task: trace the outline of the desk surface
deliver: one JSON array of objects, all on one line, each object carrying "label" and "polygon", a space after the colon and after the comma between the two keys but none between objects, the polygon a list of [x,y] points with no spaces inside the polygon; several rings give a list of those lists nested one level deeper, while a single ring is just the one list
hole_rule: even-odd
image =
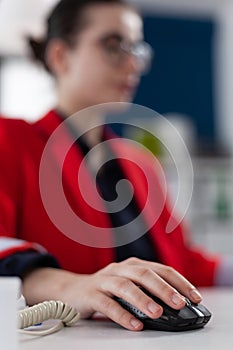
[{"label": "desk surface", "polygon": [[229,349],[233,349],[233,323],[232,319],[233,311],[233,288],[225,289],[220,288],[218,289],[205,289],[201,291],[204,298],[203,304],[213,313],[212,317],[208,324],[203,329],[176,333],[172,332],[150,331],[135,332],[127,331],[111,321],[105,320],[81,320],[76,327],[70,328],[65,328],[58,332],[44,337],[35,337],[28,335],[20,335],[20,343],[19,350],[40,350],[44,349],[55,350],[75,349],[96,350],[122,350],[127,349],[166,350],[172,347],[172,350],[191,349],[205,349],[218,350],[222,347]]}]

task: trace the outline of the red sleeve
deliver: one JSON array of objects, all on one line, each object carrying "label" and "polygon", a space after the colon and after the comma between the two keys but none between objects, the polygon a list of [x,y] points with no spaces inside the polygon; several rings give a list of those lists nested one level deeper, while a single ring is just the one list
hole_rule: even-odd
[{"label": "red sleeve", "polygon": [[[196,246],[191,240],[188,226],[183,221],[177,225],[173,232],[167,234],[169,240],[174,250],[174,253],[178,258],[181,264],[181,269],[176,267],[178,271],[182,273],[188,280],[196,286],[211,286],[214,284],[216,269],[221,260],[220,256],[214,254],[210,254],[204,247]],[[167,203],[162,214],[163,215],[164,225],[167,225],[168,220],[171,216],[171,212]]]},{"label": "red sleeve", "polygon": [[[19,123],[16,120],[12,121],[5,119],[0,119],[0,162],[1,166],[0,177],[0,219],[1,225],[5,231],[5,235],[15,237],[17,230],[16,228],[17,224],[17,217],[19,214],[19,204],[18,200],[20,195],[20,171],[18,165],[18,157],[20,157],[20,145],[17,145],[17,141],[15,137],[15,126]],[[19,130],[20,133],[20,127]]]},{"label": "red sleeve", "polygon": [[17,226],[19,222],[19,218],[21,209],[20,202],[20,198],[23,194],[23,190],[21,181],[20,164],[20,155],[22,152],[22,142],[20,142],[20,138],[22,138],[25,127],[27,128],[27,124],[23,121],[19,120],[9,120],[0,118],[0,259],[17,252],[29,250],[42,251],[44,252],[43,248],[36,244],[17,239]]}]

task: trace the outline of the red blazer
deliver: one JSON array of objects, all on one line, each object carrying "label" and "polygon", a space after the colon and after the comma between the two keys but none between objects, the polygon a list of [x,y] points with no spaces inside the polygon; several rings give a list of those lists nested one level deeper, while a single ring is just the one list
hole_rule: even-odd
[{"label": "red blazer", "polygon": [[[93,273],[114,261],[115,252],[111,245],[112,239],[111,226],[108,215],[104,211],[104,205],[96,194],[95,184],[87,167],[83,167],[82,186],[85,193],[81,192],[77,179],[78,171],[83,158],[76,144],[70,147],[72,143],[69,131],[63,130],[58,143],[54,142],[48,153],[46,171],[39,174],[40,161],[47,141],[52,133],[61,123],[59,116],[52,110],[42,119],[32,125],[20,120],[0,119],[0,228],[2,236],[16,238],[27,241],[27,245],[23,249],[28,249],[28,242],[36,242],[57,258],[63,268],[78,273]],[[171,233],[166,234],[166,225],[171,215],[163,186],[161,186],[161,180],[158,166],[151,157],[123,140],[118,140],[112,147],[121,164],[122,169],[134,188],[136,201],[140,211],[144,209],[144,219],[150,227],[151,238],[160,262],[175,268],[193,283],[198,286],[208,286],[213,284],[215,269],[219,262],[219,258],[207,256],[199,249],[192,248],[187,239],[183,224],[179,224]],[[61,202],[62,196],[60,195],[58,178],[59,164],[62,168],[62,184],[66,201],[72,210],[65,208]],[[47,198],[45,207],[41,197],[39,181],[47,183],[43,187],[43,197]],[[99,209],[92,208],[83,198],[84,193]],[[8,255],[12,251],[2,250],[0,245],[0,258]],[[62,145],[69,149],[63,164],[63,154]],[[46,209],[56,217],[57,222],[53,223],[53,218],[48,216]],[[65,234],[60,231],[61,226],[69,229]],[[105,229],[104,233],[98,232],[100,227]],[[89,223],[88,229],[81,221]],[[91,240],[91,246],[84,245]],[[153,220],[156,214],[158,220]],[[81,220],[77,221],[77,215]]]}]

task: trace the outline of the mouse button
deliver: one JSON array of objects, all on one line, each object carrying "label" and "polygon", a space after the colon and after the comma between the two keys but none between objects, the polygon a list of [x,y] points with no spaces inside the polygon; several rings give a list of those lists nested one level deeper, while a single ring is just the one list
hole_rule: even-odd
[{"label": "mouse button", "polygon": [[180,310],[176,310],[172,308],[167,305],[166,304],[163,308],[163,314],[164,316],[173,317],[177,318],[177,316]]},{"label": "mouse button", "polygon": [[201,304],[197,304],[196,306],[195,304],[195,309],[199,310],[205,317],[209,317],[209,318],[211,317],[211,313],[210,312],[206,307]]},{"label": "mouse button", "polygon": [[197,318],[197,314],[193,311],[194,310],[188,307],[183,307],[185,308],[180,309],[178,313],[179,317],[185,319],[190,319]]},{"label": "mouse button", "polygon": [[208,309],[202,305],[200,304],[199,303],[196,307],[197,310],[198,308],[199,312],[200,312],[204,315],[202,317],[202,321],[204,324],[208,323],[208,322],[210,319],[212,315]]},{"label": "mouse button", "polygon": [[163,314],[159,319],[163,320],[165,323],[169,325],[169,324],[174,326],[178,324],[179,324],[179,318],[178,318],[176,314],[176,316],[172,315],[173,314],[167,315]]}]

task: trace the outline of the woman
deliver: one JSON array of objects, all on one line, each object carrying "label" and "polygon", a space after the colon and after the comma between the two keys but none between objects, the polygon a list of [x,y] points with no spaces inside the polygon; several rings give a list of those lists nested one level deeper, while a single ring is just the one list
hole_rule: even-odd
[{"label": "woman", "polygon": [[[88,107],[107,102],[130,102],[143,72],[147,68],[150,58],[150,48],[143,42],[142,21],[138,13],[129,5],[122,0],[61,0],[54,9],[48,19],[47,35],[42,43],[31,40],[31,44],[37,57],[55,77],[58,98],[57,107],[32,126],[22,121],[1,120],[0,125],[1,138],[0,145],[2,170],[0,176],[0,208],[2,215],[2,238],[0,242],[1,274],[18,275],[23,279],[23,292],[29,305],[48,299],[60,299],[76,307],[84,318],[92,316],[95,311],[99,311],[129,330],[141,330],[144,325],[125,310],[113,299],[114,294],[135,305],[150,317],[155,318],[161,315],[163,309],[141,291],[138,286],[144,287],[175,309],[181,309],[185,305],[184,295],[194,302],[200,302],[201,296],[194,286],[180,274],[176,269],[197,285],[211,285],[215,283],[215,276],[221,264],[217,258],[207,258],[202,254],[188,247],[183,237],[183,229],[180,225],[169,235],[165,234],[166,221],[170,214],[166,204],[156,223],[147,234],[131,244],[114,249],[108,246],[97,247],[84,245],[64,235],[50,219],[41,200],[39,184],[39,167],[42,154],[48,139],[65,118]],[[104,228],[118,226],[124,215],[110,215],[88,208],[76,184],[76,171],[87,151],[104,138],[109,139],[103,132],[103,128],[97,127],[85,135],[73,146],[64,165],[63,183],[65,193],[74,212],[84,220],[97,227],[100,222]],[[119,179],[127,178],[138,188],[130,205],[123,214],[136,216],[144,204],[139,202],[146,192],[137,169],[131,167],[119,160],[110,164],[114,167],[115,183],[110,183],[112,178],[106,170],[97,179],[100,192],[105,200],[112,200],[112,189]],[[145,156],[144,164],[149,168],[161,197],[157,175]],[[53,172],[59,161],[54,154],[48,167]],[[57,198],[53,198],[55,211],[62,218]],[[82,131],[86,126],[87,120],[80,119],[78,127]],[[85,179],[87,193],[92,184],[91,179]],[[97,115],[88,117],[88,124],[92,124]],[[87,235],[81,226],[76,228],[78,233]],[[87,166],[97,166],[87,163],[86,176],[91,176]],[[119,142],[121,149],[128,152],[128,148]],[[56,182],[50,182],[49,186],[56,188]],[[138,153],[133,148],[132,155]],[[117,156],[118,149],[113,150]]]}]

